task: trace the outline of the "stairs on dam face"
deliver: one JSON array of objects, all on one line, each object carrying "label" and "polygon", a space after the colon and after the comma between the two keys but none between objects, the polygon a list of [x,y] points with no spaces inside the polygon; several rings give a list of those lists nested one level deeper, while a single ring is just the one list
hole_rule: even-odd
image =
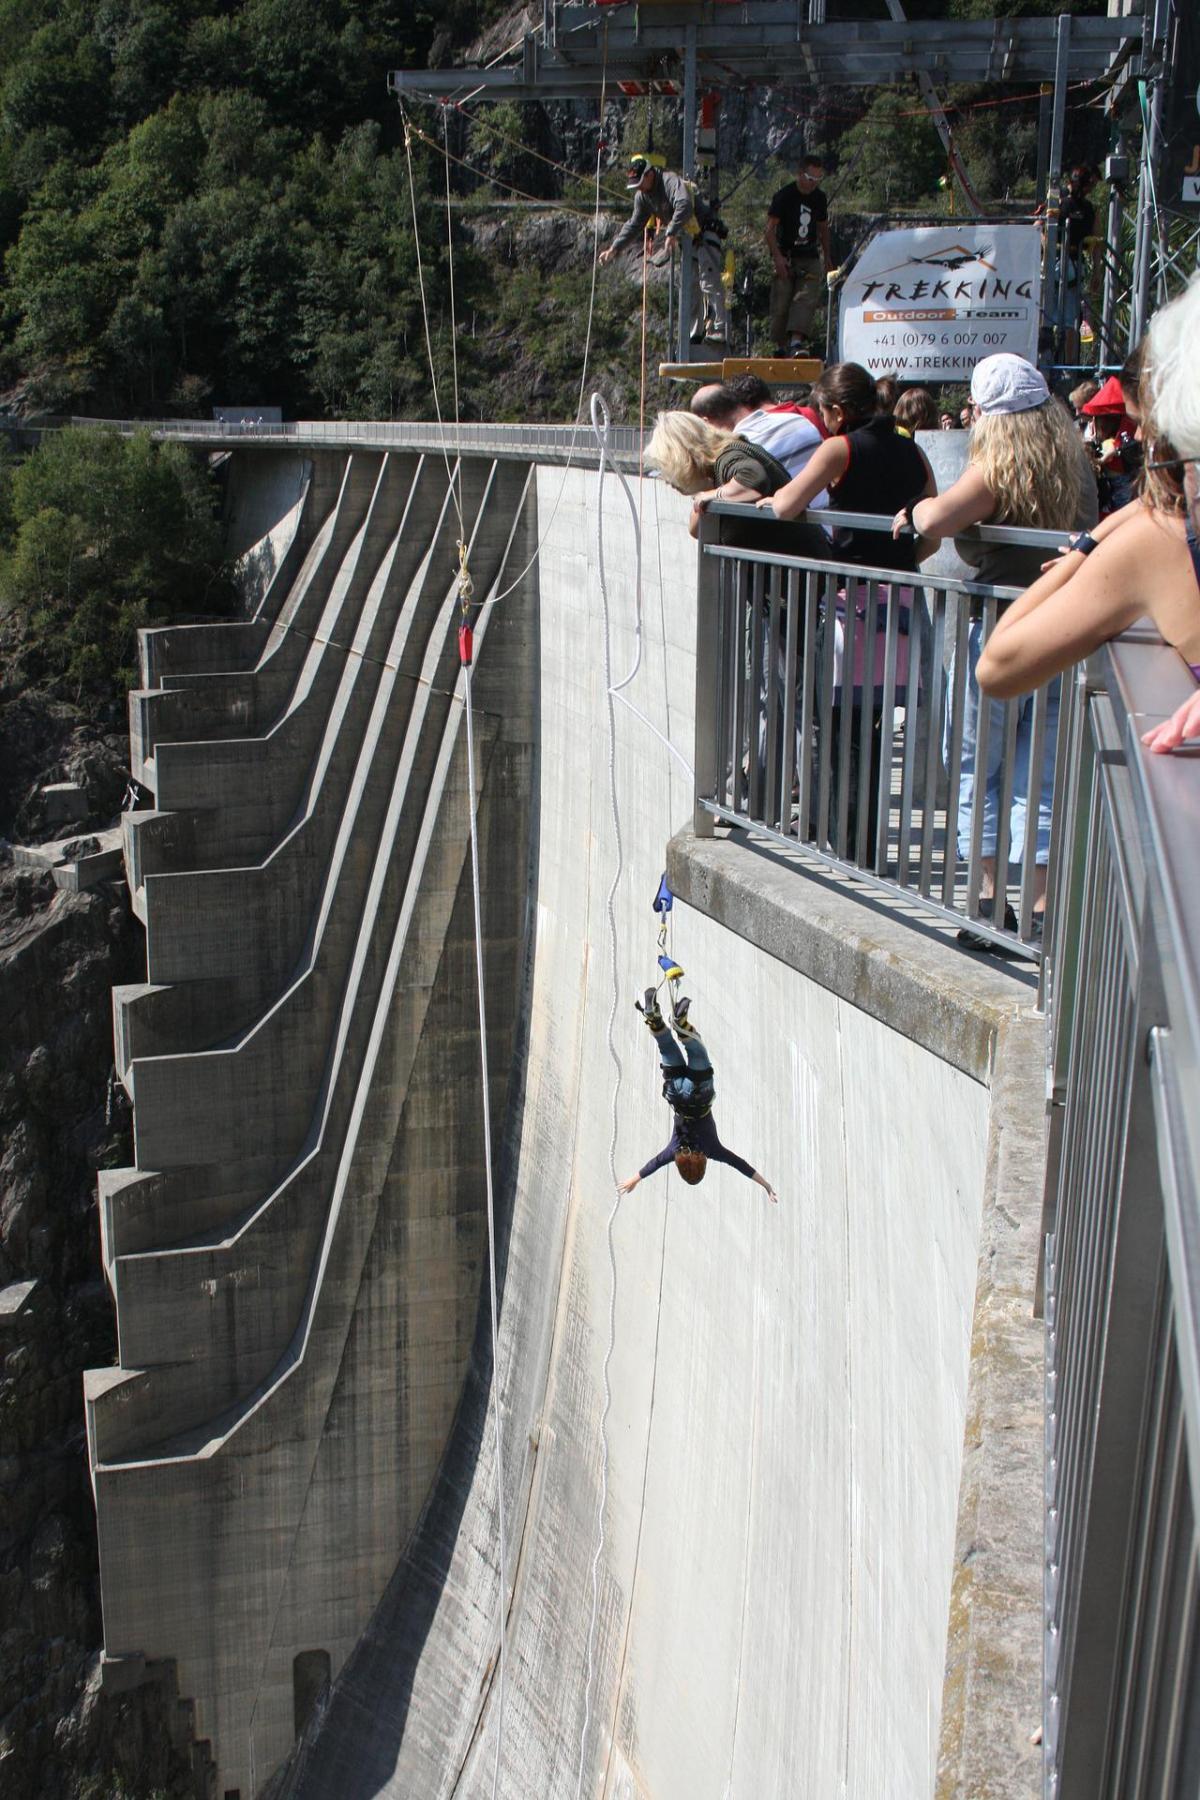
[{"label": "stairs on dam face", "polygon": [[[271,588],[246,640],[257,660],[202,683],[195,644],[144,647],[144,674],[164,684],[132,699],[141,774],[160,802],[129,825],[126,862],[147,930],[149,981],[114,995],[118,1065],[135,1103],[136,1167],[106,1173],[100,1185],[104,1262],[117,1307],[120,1366],[88,1376],[87,1409],[109,1652],[177,1657],[182,1690],[197,1701],[199,1734],[236,1744],[230,1766],[285,1753],[290,1740],[290,1628],[298,1653],[320,1640],[340,1662],[390,1570],[428,1486],[458,1397],[478,1306],[481,1212],[476,1075],[470,1074],[469,883],[464,880],[468,772],[456,645],[458,516],[441,470],[419,457],[349,457],[331,517],[311,523],[311,541],[288,592]],[[477,594],[511,580],[528,560],[530,471],[481,461],[462,465],[457,484]],[[483,706],[495,627],[486,608],[477,624],[476,735],[484,817],[491,779],[509,802],[528,751],[506,744],[505,705]],[[406,1289],[405,1304],[364,1296],[365,1266],[385,1213],[422,1275],[391,1267],[374,1284]],[[344,1488],[344,1457],[365,1457],[373,1478],[329,1537],[313,1509],[313,1487]],[[490,1033],[501,1085],[507,1078],[516,982],[510,969]],[[448,1119],[472,1119],[460,1148],[433,1158],[423,1135]],[[386,1377],[349,1340],[394,1331]],[[521,590],[501,613],[500,638],[521,639]],[[437,1172],[424,1192],[401,1183],[402,1168],[422,1161]],[[321,1575],[302,1574],[295,1546],[312,1531]],[[517,929],[496,919],[500,948],[516,953]],[[450,1016],[435,1042],[424,1033],[429,1014]],[[185,742],[164,735],[181,724],[205,735]],[[344,1416],[328,1448],[328,1408]],[[152,699],[186,691],[175,712]],[[173,691],[175,661],[193,685]],[[190,807],[168,814],[164,793]]]}]

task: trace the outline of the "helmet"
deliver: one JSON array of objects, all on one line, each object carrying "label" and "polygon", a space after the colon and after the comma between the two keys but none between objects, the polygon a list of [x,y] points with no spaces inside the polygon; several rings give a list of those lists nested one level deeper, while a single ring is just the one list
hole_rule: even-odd
[{"label": "helmet", "polygon": [[651,171],[653,166],[645,156],[637,155],[630,159],[627,175],[627,191],[632,191],[638,189],[646,174]]}]

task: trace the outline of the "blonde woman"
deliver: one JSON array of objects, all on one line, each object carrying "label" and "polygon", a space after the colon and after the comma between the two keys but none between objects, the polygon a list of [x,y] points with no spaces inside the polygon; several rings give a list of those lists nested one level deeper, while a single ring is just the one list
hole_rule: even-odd
[{"label": "blonde woman", "polygon": [[[1050,530],[1085,529],[1096,522],[1098,511],[1095,483],[1085,449],[1065,407],[1052,398],[1042,374],[1024,359],[1007,353],[984,358],[974,369],[971,382],[972,426],[967,469],[945,493],[920,500],[895,515],[893,533],[909,528],[933,543],[982,523]],[[982,652],[982,621],[975,620],[969,632],[957,822],[958,855],[965,860],[969,853],[973,806],[983,805],[980,916],[991,921],[995,912],[996,860],[1004,735],[1002,709],[997,707],[989,723],[987,768],[976,775],[976,751],[980,693],[975,671]],[[1059,692],[1055,683],[1047,707],[1043,764],[1038,772],[1029,769],[1033,716],[1032,696],[1023,703],[1018,716],[1009,840],[1013,857],[1022,855],[1031,793],[1036,795],[1034,933],[1039,934],[1044,906]],[[956,550],[985,583],[1023,587],[1038,579],[1044,559],[1043,551],[956,538]],[[972,949],[991,949],[989,940],[965,930],[959,940]],[[1006,902],[1002,922],[1015,930],[1016,916]]]},{"label": "blonde woman", "polygon": [[693,537],[698,536],[701,513],[711,500],[752,503],[777,491],[791,479],[786,467],[760,445],[718,427],[688,411],[669,411],[660,413],[645,453],[646,464],[657,469],[668,483],[682,493],[695,497],[688,528]]},{"label": "blonde woman", "polygon": [[[1194,276],[1186,291],[1154,316],[1147,335],[1141,384],[1142,430],[1147,448],[1143,494],[1074,544],[1010,609],[979,662],[979,680],[988,692],[1001,696],[1021,694],[1066,668],[1147,613],[1200,681],[1200,496],[1197,479],[1200,456],[1200,385],[1195,348],[1200,340],[1200,276]],[[1200,724],[1200,701],[1192,697],[1173,720],[1147,733],[1144,740],[1155,750],[1171,749]]]}]

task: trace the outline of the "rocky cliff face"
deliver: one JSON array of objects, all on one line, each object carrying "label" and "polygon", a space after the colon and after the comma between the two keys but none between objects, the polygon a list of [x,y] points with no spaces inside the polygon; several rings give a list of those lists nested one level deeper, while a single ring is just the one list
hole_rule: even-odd
[{"label": "rocky cliff face", "polygon": [[81,1370],[114,1358],[112,1308],[102,1276],[95,1192],[97,1168],[130,1160],[128,1110],[121,1091],[112,1087],[111,985],[138,978],[145,957],[123,884],[112,880],[84,893],[61,890],[49,872],[12,867],[8,834],[35,841],[52,834],[43,788],[70,781],[80,792],[72,836],[110,822],[125,779],[120,745],[74,713],[23,693],[0,703],[0,750],[5,772],[0,807],[0,1132],[0,1790],[7,1800],[74,1800],[193,1793],[186,1752],[176,1747],[169,1678],[112,1700],[102,1694],[95,1520],[87,1477]]}]

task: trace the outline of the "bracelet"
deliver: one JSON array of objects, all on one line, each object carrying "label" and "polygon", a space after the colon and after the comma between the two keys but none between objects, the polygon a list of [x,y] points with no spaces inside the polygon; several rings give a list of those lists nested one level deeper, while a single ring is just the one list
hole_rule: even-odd
[{"label": "bracelet", "polygon": [[1076,551],[1085,556],[1090,555],[1098,546],[1097,541],[1088,531],[1084,530],[1079,532],[1068,539],[1064,549],[1068,551]]},{"label": "bracelet", "polygon": [[915,523],[913,515],[914,507],[922,496],[917,497],[907,502],[902,509],[909,528],[917,535],[921,535]]}]

